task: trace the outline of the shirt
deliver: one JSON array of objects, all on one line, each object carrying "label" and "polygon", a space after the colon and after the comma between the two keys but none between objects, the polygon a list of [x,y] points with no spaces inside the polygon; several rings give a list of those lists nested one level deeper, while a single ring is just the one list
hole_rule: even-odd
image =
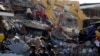
[{"label": "shirt", "polygon": [[96,40],[94,41],[96,42],[94,42],[97,47],[100,47],[100,41]]},{"label": "shirt", "polygon": [[32,13],[31,9],[29,8],[27,8],[26,13]]}]

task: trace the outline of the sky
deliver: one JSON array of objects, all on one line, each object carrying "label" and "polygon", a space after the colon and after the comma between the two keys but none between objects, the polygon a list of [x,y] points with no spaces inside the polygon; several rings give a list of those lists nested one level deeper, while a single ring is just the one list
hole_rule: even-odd
[{"label": "sky", "polygon": [[79,0],[80,4],[85,3],[100,3],[100,0]]}]

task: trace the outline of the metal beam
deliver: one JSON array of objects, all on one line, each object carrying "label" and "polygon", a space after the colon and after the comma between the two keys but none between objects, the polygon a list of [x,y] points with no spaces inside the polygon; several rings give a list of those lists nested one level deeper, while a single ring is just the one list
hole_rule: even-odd
[{"label": "metal beam", "polygon": [[14,13],[4,12],[0,12],[0,16],[9,16],[14,17]]}]

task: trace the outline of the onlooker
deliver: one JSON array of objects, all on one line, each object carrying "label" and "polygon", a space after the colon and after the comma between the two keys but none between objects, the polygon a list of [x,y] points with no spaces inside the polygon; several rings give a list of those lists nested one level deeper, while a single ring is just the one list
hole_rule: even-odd
[{"label": "onlooker", "polygon": [[33,20],[33,16],[32,13],[31,8],[27,8],[26,13],[26,15],[27,19],[32,20]]},{"label": "onlooker", "polygon": [[96,39],[94,42],[98,50],[98,54],[100,55],[100,40]]},{"label": "onlooker", "polygon": [[80,30],[79,35],[79,43],[84,43],[86,40],[87,35],[85,31],[84,30]]},{"label": "onlooker", "polygon": [[97,37],[99,41],[100,39],[100,29],[99,26],[95,32],[96,36],[96,39]]},{"label": "onlooker", "polygon": [[100,29],[99,26],[95,32],[96,34],[96,38],[95,42],[94,42],[98,50],[99,56],[100,54]]},{"label": "onlooker", "polygon": [[77,34],[75,31],[75,29],[72,29],[72,33],[71,34],[72,36],[71,37],[75,40],[77,40],[78,35]]},{"label": "onlooker", "polygon": [[59,24],[63,22],[62,21],[64,20],[64,15],[62,14],[60,14],[59,20]]}]

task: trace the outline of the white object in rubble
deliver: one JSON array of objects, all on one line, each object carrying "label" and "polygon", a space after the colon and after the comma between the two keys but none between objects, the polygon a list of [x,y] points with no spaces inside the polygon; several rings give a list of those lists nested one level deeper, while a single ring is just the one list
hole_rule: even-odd
[{"label": "white object in rubble", "polygon": [[17,39],[20,39],[20,37],[18,36],[13,36]]},{"label": "white object in rubble", "polygon": [[65,5],[64,8],[65,11],[69,11],[69,9],[70,7]]},{"label": "white object in rubble", "polygon": [[66,49],[69,50],[70,50],[70,48]]},{"label": "white object in rubble", "polygon": [[26,13],[32,13],[31,9],[29,8],[27,8]]},{"label": "white object in rubble", "polygon": [[100,41],[96,40],[94,41],[96,42],[94,42],[97,47],[100,47]]},{"label": "white object in rubble", "polygon": [[48,51],[45,51],[46,54],[48,54]]},{"label": "white object in rubble", "polygon": [[90,41],[88,41],[84,44],[86,44],[86,46],[90,46],[91,45]]},{"label": "white object in rubble", "polygon": [[24,44],[23,51],[26,51],[30,49],[30,47],[26,44]]},{"label": "white object in rubble", "polygon": [[69,44],[66,46],[71,47],[71,43],[67,43]]},{"label": "white object in rubble", "polygon": [[93,51],[90,47],[88,51],[88,52],[92,53]]},{"label": "white object in rubble", "polygon": [[59,47],[56,45],[54,45],[54,47]]},{"label": "white object in rubble", "polygon": [[77,46],[75,43],[71,43],[72,48],[73,48]]},{"label": "white object in rubble", "polygon": [[43,53],[43,49],[42,51],[41,49],[39,53]]},{"label": "white object in rubble", "polygon": [[42,27],[47,27],[49,26],[45,24],[41,24]]},{"label": "white object in rubble", "polygon": [[6,10],[4,6],[2,5],[0,5],[0,7],[2,10]]},{"label": "white object in rubble", "polygon": [[52,48],[51,51],[54,51]]},{"label": "white object in rubble", "polygon": [[9,24],[8,24],[6,20],[3,20],[4,26],[6,29],[6,30],[10,30],[11,28]]},{"label": "white object in rubble", "polygon": [[87,52],[85,48],[84,50],[83,48],[82,53],[86,53]]}]

